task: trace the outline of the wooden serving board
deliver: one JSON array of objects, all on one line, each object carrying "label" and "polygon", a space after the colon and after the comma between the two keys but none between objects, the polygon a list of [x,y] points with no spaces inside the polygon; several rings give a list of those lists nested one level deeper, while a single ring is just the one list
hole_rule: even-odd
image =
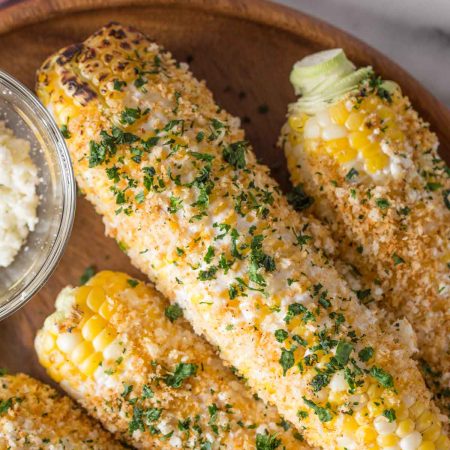
[{"label": "wooden serving board", "polygon": [[[191,68],[197,77],[206,79],[220,104],[234,114],[244,118],[244,125],[259,157],[272,168],[274,175],[285,189],[289,186],[283,155],[275,147],[280,128],[284,120],[287,104],[294,99],[288,76],[293,63],[304,55],[326,48],[343,47],[350,58],[358,64],[371,64],[385,77],[397,81],[439,135],[446,158],[450,160],[450,112],[410,76],[386,57],[354,38],[320,21],[286,8],[263,1],[221,0],[25,0],[0,11],[0,67],[9,72],[31,88],[34,84],[35,71],[47,56],[61,47],[82,40],[102,25],[112,20],[134,25],[173,52],[178,60],[191,61]],[[78,284],[80,276],[87,266],[94,265],[99,269],[125,270],[134,276],[140,276],[113,240],[105,238],[101,219],[84,199],[79,198],[73,232],[67,249],[58,267],[44,288],[22,309],[13,316],[0,323],[0,367],[6,367],[11,371],[23,371],[48,381],[35,356],[33,342],[36,330],[51,311],[57,294],[67,284]]]}]

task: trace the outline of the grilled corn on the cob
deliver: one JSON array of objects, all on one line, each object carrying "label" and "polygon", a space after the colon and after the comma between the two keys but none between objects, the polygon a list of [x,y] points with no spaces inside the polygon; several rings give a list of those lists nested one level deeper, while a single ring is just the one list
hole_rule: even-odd
[{"label": "grilled corn on the cob", "polygon": [[90,418],[70,399],[57,393],[54,389],[24,374],[11,375],[3,374],[0,378],[0,450],[15,449],[38,449],[49,448],[57,450],[117,450],[125,448],[114,441],[113,437]]},{"label": "grilled corn on the cob", "polygon": [[179,63],[137,31],[112,23],[79,45],[72,46],[51,57],[39,71],[37,90],[42,101],[50,108],[60,125],[67,125],[69,146],[79,186],[103,216],[108,235],[114,236],[136,265],[149,275],[170,300],[179,304],[196,331],[218,347],[223,358],[235,366],[264,400],[274,403],[285,418],[295,424],[311,444],[330,449],[427,448],[448,449],[450,445],[442,430],[442,423],[421,376],[403,343],[394,335],[381,333],[375,316],[359,303],[321,251],[321,243],[312,223],[292,210],[265,168],[257,163],[238,121],[216,105],[209,90],[192,76],[185,65]]},{"label": "grilled corn on the cob", "polygon": [[[80,402],[87,411],[120,439],[137,448],[258,449],[274,448],[307,449],[300,434],[279,416],[275,409],[254,398],[230,371],[223,366],[211,347],[193,333],[181,316],[181,309],[176,306],[170,307],[154,289],[122,273],[104,271],[97,274],[84,287],[63,289],[56,302],[56,312],[47,318],[36,339],[36,348],[40,362],[55,381]],[[264,447],[264,443],[271,443],[274,447]]]},{"label": "grilled corn on the cob", "polygon": [[[436,392],[443,408],[450,413],[450,171],[438,154],[438,141],[397,86],[381,81],[371,70],[350,68],[349,72],[336,76],[336,71],[350,62],[345,59],[329,69],[333,62],[345,57],[342,51],[336,50],[320,54],[294,66],[292,81],[303,93],[298,102],[291,105],[284,133],[284,146],[292,179],[295,184],[303,183],[307,193],[315,198],[314,211],[328,223],[340,247],[340,256],[358,270],[372,297],[382,301],[382,305],[399,317],[406,316],[417,333],[420,356],[424,360],[425,376]],[[345,83],[348,93],[339,89]],[[333,89],[340,94],[333,97]],[[315,65],[322,57],[326,60]]]}]

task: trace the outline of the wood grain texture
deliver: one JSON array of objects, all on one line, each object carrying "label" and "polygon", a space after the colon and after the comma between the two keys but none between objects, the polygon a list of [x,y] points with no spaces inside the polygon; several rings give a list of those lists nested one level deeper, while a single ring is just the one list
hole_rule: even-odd
[{"label": "wood grain texture", "polygon": [[[450,112],[410,76],[387,58],[356,39],[322,22],[281,6],[262,1],[222,0],[101,0],[26,0],[0,11],[0,66],[29,86],[33,88],[35,71],[47,56],[61,47],[83,39],[105,23],[114,20],[135,26],[172,51],[178,60],[191,61],[191,68],[197,77],[206,79],[218,102],[232,113],[244,118],[244,125],[259,157],[271,167],[274,175],[285,189],[289,186],[283,154],[274,147],[284,119],[287,104],[294,99],[288,77],[292,64],[306,54],[326,48],[343,47],[356,64],[373,65],[383,76],[397,81],[437,132],[442,142],[442,151],[448,162],[450,155]],[[45,380],[49,380],[38,365],[32,345],[36,329],[40,327],[45,316],[52,311],[55,298],[60,289],[68,284],[77,284],[86,266],[94,265],[99,269],[128,270],[134,277],[139,275],[113,241],[104,237],[103,224],[90,205],[80,197],[71,240],[59,266],[45,287],[20,311],[0,324],[0,367],[5,366],[12,371],[24,371]],[[269,109],[265,114],[261,112],[263,104]]]}]

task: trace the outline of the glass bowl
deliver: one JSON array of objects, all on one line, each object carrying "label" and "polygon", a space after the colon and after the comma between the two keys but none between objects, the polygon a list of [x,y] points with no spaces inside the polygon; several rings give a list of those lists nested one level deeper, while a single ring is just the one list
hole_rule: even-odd
[{"label": "glass bowl", "polygon": [[7,73],[0,71],[0,121],[4,121],[17,137],[28,140],[31,145],[30,155],[38,170],[39,182],[36,189],[39,197],[39,205],[37,210],[38,222],[12,263],[6,268],[0,267],[0,321],[24,305],[44,285],[59,261],[70,236],[74,217],[76,201],[76,187],[69,155],[64,139],[52,118],[33,93]]}]

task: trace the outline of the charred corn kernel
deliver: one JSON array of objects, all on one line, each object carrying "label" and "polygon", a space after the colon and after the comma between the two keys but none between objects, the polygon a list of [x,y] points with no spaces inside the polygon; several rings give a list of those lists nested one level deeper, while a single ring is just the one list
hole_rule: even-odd
[{"label": "charred corn kernel", "polygon": [[[322,73],[314,80],[304,79],[303,94],[295,103],[289,106],[288,121],[290,114],[302,112],[309,115],[309,121],[318,125],[322,138],[310,140],[303,134],[305,144],[293,149],[285,137],[290,133],[290,126],[283,127],[280,142],[284,148],[293,185],[301,185],[303,194],[316,200],[309,210],[329,226],[337,243],[337,257],[352,267],[358,267],[360,274],[358,285],[363,286],[379,303],[373,302],[374,309],[381,306],[394,321],[399,320],[395,332],[412,353],[418,350],[436,404],[446,416],[449,412],[445,393],[450,375],[450,322],[448,318],[450,291],[448,284],[448,262],[443,257],[448,251],[448,225],[450,221],[450,182],[447,165],[439,153],[439,143],[437,138],[398,87],[389,82],[380,80],[376,87],[371,76],[344,94],[338,94],[342,85],[338,76]],[[325,131],[340,126],[332,117],[337,117],[343,103],[350,112],[343,125],[347,131],[349,144],[357,156],[340,159],[340,152],[331,152],[323,136]],[[399,421],[410,417],[416,420],[423,411],[416,413],[414,406],[411,415],[406,409],[404,417],[397,414]],[[346,269],[342,269],[343,275],[354,285],[354,276]],[[332,89],[336,87],[336,99],[328,98]],[[294,83],[297,89],[302,83],[298,75]],[[306,86],[316,86],[308,95]],[[387,408],[396,408],[396,398],[392,405]],[[363,74],[367,68],[363,68],[358,74]],[[311,147],[316,151],[304,151]],[[433,211],[425,215],[424,210]]]},{"label": "charred corn kernel", "polygon": [[392,447],[398,444],[399,440],[399,437],[394,434],[391,433],[389,434],[378,435],[377,440],[378,445],[381,447]]},{"label": "charred corn kernel", "polygon": [[430,441],[424,441],[418,448],[418,450],[435,450],[436,448],[434,442]]},{"label": "charred corn kernel", "polygon": [[356,437],[358,441],[362,443],[367,444],[374,442],[377,438],[377,433],[373,428],[373,427],[368,425],[364,425],[364,426],[359,427],[357,431],[356,432]]},{"label": "charred corn kernel", "polygon": [[[48,359],[44,353],[50,348],[46,343],[49,333],[59,344],[56,350],[62,363],[57,366],[46,365],[49,375],[76,398],[87,411],[121,439],[138,448],[179,448],[183,446],[196,448],[204,444],[206,438],[213,445],[219,445],[225,448],[255,448],[255,439],[265,438],[278,440],[287,449],[309,450],[307,446],[297,441],[292,433],[281,427],[282,421],[275,410],[256,400],[220,362],[212,349],[191,331],[185,323],[175,317],[173,324],[166,316],[166,303],[154,289],[122,273],[99,272],[82,289],[87,292],[88,306],[83,315],[88,317],[85,327],[94,319],[96,327],[103,324],[103,329],[90,341],[92,334],[82,334],[79,324],[83,321],[76,303],[78,288],[67,288],[62,291],[56,303],[59,308],[46,323],[57,325],[39,331],[36,340],[36,350],[41,361]],[[217,424],[213,436],[199,438],[197,433],[188,433],[178,424],[194,416],[197,429],[207,433],[210,426]],[[98,311],[102,310],[104,304],[115,305],[108,320],[99,321]],[[155,429],[160,429],[176,439],[167,443]],[[241,425],[258,423],[258,431]],[[137,425],[142,433],[129,433]],[[146,421],[140,419],[142,410]]]},{"label": "charred corn kernel", "polygon": [[339,125],[344,125],[344,124],[349,116],[350,113],[346,107],[345,102],[339,102],[329,108],[330,117],[332,122]]},{"label": "charred corn kernel", "polygon": [[90,418],[67,396],[62,396],[51,387],[24,374],[0,376],[0,403],[1,407],[0,420],[0,449],[38,449],[42,448],[92,450],[102,450],[106,449],[115,450],[124,449],[122,445],[115,441],[112,435],[103,430],[99,424]]},{"label": "charred corn kernel", "polygon": [[[434,412],[426,387],[407,346],[396,334],[383,332],[376,316],[361,304],[338,273],[319,243],[327,242],[323,228],[306,213],[298,214],[289,206],[265,168],[259,165],[237,121],[215,103],[209,90],[195,79],[184,64],[179,64],[137,31],[114,24],[97,33],[81,45],[52,56],[42,67],[37,89],[44,103],[51,108],[54,103],[73,104],[78,113],[70,121],[73,137],[68,143],[80,187],[101,212],[109,233],[126,248],[133,263],[158,283],[158,287],[172,302],[178,301],[197,332],[219,347],[227,362],[248,379],[249,386],[261,397],[277,406],[279,412],[301,432],[310,445],[334,450],[337,440],[345,437],[341,417],[351,409],[368,409],[369,398],[362,388],[378,382],[383,389],[380,399],[392,395],[398,404],[404,395],[414,395],[427,403],[427,408]],[[347,136],[348,128],[333,123],[327,107],[312,119],[321,131],[317,139],[304,139],[304,145],[297,146],[299,151],[311,145],[313,155],[322,152],[326,159],[325,142]],[[336,362],[342,355],[351,385],[354,377],[354,393],[347,389],[339,401],[330,406],[329,387],[324,384],[324,370],[338,371]],[[126,356],[130,348],[125,344],[119,368],[111,360],[95,372],[95,378],[103,380],[102,369],[124,379],[130,370]],[[103,80],[106,75],[125,83],[122,96],[117,96]],[[384,411],[371,406],[371,414],[367,413],[359,425],[374,428],[374,419]],[[105,52],[111,53],[116,62],[100,68],[95,64]],[[376,114],[370,114],[372,129],[365,134],[377,141],[378,128]],[[370,360],[363,363],[358,354],[368,346],[375,350]],[[308,331],[293,338],[298,319]],[[157,356],[160,349],[146,340],[145,349]],[[308,230],[314,242],[297,237],[299,230]],[[142,142],[146,129],[155,133],[152,142]],[[224,212],[216,216],[212,211],[222,203],[226,205]],[[358,444],[360,450],[371,450],[375,442]],[[183,146],[171,141],[170,134],[182,138]],[[152,146],[144,155],[135,155],[138,149]],[[142,203],[135,199],[142,190],[146,193]],[[116,167],[127,176],[114,177]],[[114,311],[108,321],[112,322],[120,311]],[[357,148],[357,161],[361,162],[361,148]],[[223,299],[220,293],[228,289],[228,298]]]},{"label": "charred corn kernel", "polygon": [[411,419],[407,419],[400,422],[396,431],[397,435],[402,438],[408,435],[414,431],[415,427],[415,423]]}]

